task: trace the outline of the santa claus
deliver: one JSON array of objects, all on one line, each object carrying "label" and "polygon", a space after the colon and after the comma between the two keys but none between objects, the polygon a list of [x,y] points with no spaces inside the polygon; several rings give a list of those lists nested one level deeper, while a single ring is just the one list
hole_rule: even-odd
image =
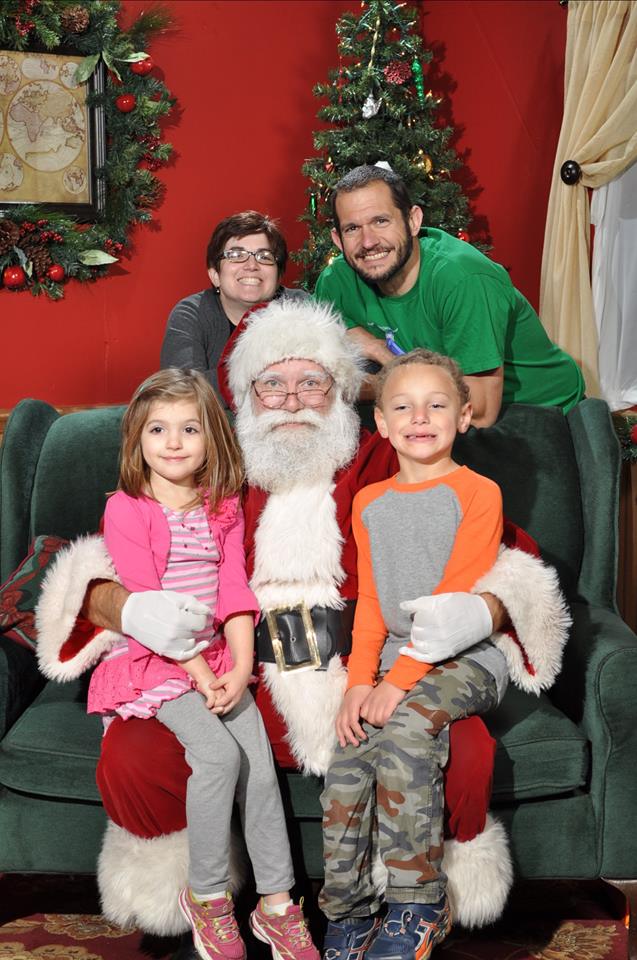
[{"label": "santa claus", "polygon": [[[393,449],[377,434],[363,434],[354,407],[362,378],[359,356],[329,306],[278,300],[248,316],[229,352],[228,380],[236,411],[236,430],[244,456],[248,484],[245,497],[246,547],[251,584],[265,614],[256,634],[259,677],[255,693],[279,765],[319,775],[325,771],[335,742],[334,718],[343,693],[356,587],[356,557],[350,515],[352,498],[361,487],[391,475],[396,466]],[[97,777],[109,821],[100,858],[98,877],[104,914],[119,924],[134,924],[148,931],[166,935],[186,929],[177,907],[177,893],[186,884],[185,786],[189,773],[180,744],[157,720],[117,719],[112,722],[104,739]],[[57,681],[75,677],[96,663],[122,630],[163,655],[184,659],[192,655],[192,634],[204,624],[199,606],[182,595],[151,593],[129,595],[118,583],[100,537],[89,537],[75,543],[62,554],[46,582],[38,611],[39,657],[42,670]],[[435,636],[439,660],[445,659],[445,642],[456,653],[489,634],[506,656],[513,683],[533,693],[550,686],[558,673],[569,621],[554,571],[525,551],[503,546],[495,566],[469,594],[457,594],[442,609],[419,597],[416,619]],[[454,723],[445,786],[450,838],[446,843],[444,864],[456,921],[471,926],[490,922],[500,914],[513,878],[505,831],[488,813],[494,744],[481,720],[476,717]],[[515,628],[508,633],[498,632],[506,623]]]}]

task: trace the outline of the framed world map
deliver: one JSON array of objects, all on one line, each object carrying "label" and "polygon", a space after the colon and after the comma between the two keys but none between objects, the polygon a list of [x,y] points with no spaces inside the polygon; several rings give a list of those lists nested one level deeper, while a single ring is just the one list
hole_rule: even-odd
[{"label": "framed world map", "polygon": [[106,159],[103,109],[89,105],[89,94],[103,91],[104,78],[103,69],[95,70],[89,81],[76,84],[75,70],[84,57],[70,54],[27,51],[0,50],[0,209],[24,203],[50,206],[54,210],[71,213],[80,220],[92,220],[105,204],[103,181],[95,175]]}]

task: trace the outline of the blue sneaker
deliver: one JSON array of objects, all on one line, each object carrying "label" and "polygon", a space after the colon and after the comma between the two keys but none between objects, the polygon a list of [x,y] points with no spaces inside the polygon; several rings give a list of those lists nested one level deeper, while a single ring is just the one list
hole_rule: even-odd
[{"label": "blue sneaker", "polygon": [[381,917],[375,917],[349,919],[338,922],[329,921],[324,941],[324,947],[323,960],[363,960],[365,952],[373,940],[381,924]]},{"label": "blue sneaker", "polygon": [[366,956],[366,960],[428,960],[435,946],[442,942],[448,935],[451,929],[451,918],[448,900],[444,898],[437,904],[406,903],[402,904],[390,903],[381,929]]}]

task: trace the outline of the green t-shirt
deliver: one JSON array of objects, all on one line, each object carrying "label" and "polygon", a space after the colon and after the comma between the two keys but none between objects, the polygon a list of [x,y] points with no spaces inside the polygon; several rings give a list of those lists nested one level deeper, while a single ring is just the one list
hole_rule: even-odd
[{"label": "green t-shirt", "polygon": [[349,327],[360,326],[381,339],[390,330],[397,344],[405,351],[422,347],[453,356],[467,376],[504,366],[503,403],[517,402],[560,407],[565,413],[584,397],[584,381],[579,367],[571,357],[550,341],[536,313],[526,299],[512,284],[507,271],[469,244],[437,229],[427,228],[420,240],[421,264],[417,284],[402,296],[383,296],[375,286],[362,280],[340,256],[322,271],[317,282],[315,298],[333,303]]}]

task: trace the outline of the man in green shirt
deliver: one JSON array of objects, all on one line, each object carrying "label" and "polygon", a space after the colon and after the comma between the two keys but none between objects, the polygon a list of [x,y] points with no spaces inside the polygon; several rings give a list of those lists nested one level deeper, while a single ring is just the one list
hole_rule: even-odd
[{"label": "man in green shirt", "polygon": [[334,304],[367,358],[383,365],[395,353],[423,347],[451,356],[460,364],[470,388],[474,413],[472,423],[481,428],[495,422],[502,403],[518,402],[560,407],[565,413],[585,395],[582,373],[573,359],[550,341],[533,308],[512,284],[507,271],[467,243],[433,227],[421,231],[423,210],[411,202],[404,183],[395,173],[380,166],[360,166],[349,173],[336,184],[332,199],[334,226],[332,238],[343,254],[321,272],[314,297]]}]

